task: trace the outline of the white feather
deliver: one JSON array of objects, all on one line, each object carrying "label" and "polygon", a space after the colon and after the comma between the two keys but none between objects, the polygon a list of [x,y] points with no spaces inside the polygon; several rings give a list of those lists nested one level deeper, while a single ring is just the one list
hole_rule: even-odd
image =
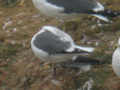
[{"label": "white feather", "polygon": [[95,12],[104,11],[104,6],[98,2],[97,3],[97,4],[95,8],[93,9]]},{"label": "white feather", "polygon": [[57,6],[48,2],[45,0],[32,0],[35,7],[39,10],[41,10],[39,11],[48,16],[53,16],[54,15],[55,16],[59,14],[58,12],[60,12],[64,11],[64,8],[62,7]]},{"label": "white feather", "polygon": [[101,15],[96,14],[92,14],[92,16],[94,16],[104,21],[109,22],[111,21],[106,17]]},{"label": "white feather", "polygon": [[120,48],[117,48],[114,52],[112,58],[112,67],[117,76],[120,77]]},{"label": "white feather", "polygon": [[112,58],[112,66],[113,70],[119,78],[120,76],[120,39],[119,37],[118,43],[118,47],[114,52]]},{"label": "white feather", "polygon": [[92,47],[85,47],[76,45],[76,48],[78,48],[85,51],[89,52],[93,52],[94,50],[94,48]]}]

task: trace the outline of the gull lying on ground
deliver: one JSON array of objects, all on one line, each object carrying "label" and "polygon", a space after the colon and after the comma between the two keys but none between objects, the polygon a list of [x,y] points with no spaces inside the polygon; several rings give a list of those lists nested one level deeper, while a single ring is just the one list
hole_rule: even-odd
[{"label": "gull lying on ground", "polygon": [[104,7],[101,3],[96,0],[32,0],[35,7],[40,10],[40,12],[46,15],[47,16],[57,17],[60,18],[64,19],[67,18],[67,19],[73,17],[79,16],[81,14],[87,14],[95,16],[102,20],[106,21],[107,22],[111,21],[107,18],[110,17],[115,17],[120,15],[120,12],[116,11],[115,11],[104,9]]},{"label": "gull lying on ground", "polygon": [[40,31],[35,34],[32,38],[31,43],[31,47],[35,55],[39,58],[45,62],[51,63],[55,64],[53,63],[58,63],[68,61],[75,61],[75,63],[80,62],[78,63],[97,64],[101,61],[98,60],[95,60],[87,57],[86,54],[89,54],[93,52],[94,50],[94,48],[92,47],[85,47],[77,45],[76,45],[71,37],[71,36],[59,29],[55,27],[51,26],[45,26],[41,28]]}]

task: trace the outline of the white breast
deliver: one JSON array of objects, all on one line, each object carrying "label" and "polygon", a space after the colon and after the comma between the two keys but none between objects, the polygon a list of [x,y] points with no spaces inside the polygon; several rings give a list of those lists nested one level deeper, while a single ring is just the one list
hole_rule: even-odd
[{"label": "white breast", "polygon": [[112,67],[117,76],[120,77],[120,48],[117,48],[113,54],[112,61]]}]

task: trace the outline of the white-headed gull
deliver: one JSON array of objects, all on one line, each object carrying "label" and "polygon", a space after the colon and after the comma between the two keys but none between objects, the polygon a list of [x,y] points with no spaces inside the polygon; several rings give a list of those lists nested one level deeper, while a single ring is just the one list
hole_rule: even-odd
[{"label": "white-headed gull", "polygon": [[46,15],[47,16],[49,16],[61,18],[63,19],[64,18],[70,18],[68,17],[72,18],[71,17],[79,16],[79,14],[88,14],[98,17],[98,18],[107,22],[111,21],[106,17],[115,17],[120,15],[120,12],[110,10],[104,9],[104,7],[101,3],[96,0],[32,0],[35,7],[40,10],[40,12]]},{"label": "white-headed gull", "polygon": [[[51,26],[43,26],[40,30],[40,31],[35,34],[32,38],[31,43],[31,47],[33,51],[36,56],[36,57],[41,58],[39,59],[45,61],[43,62],[54,63],[52,64],[57,63],[71,61],[74,62],[75,60],[75,64],[70,67],[74,67],[74,65],[77,65],[78,67],[78,63],[83,63],[82,65],[86,64],[86,63],[91,65],[92,64],[97,64],[101,61],[99,60],[92,59],[86,56],[94,51],[94,48],[92,47],[85,47],[77,45],[76,45],[71,37],[71,36],[59,29],[55,27]],[[71,63],[67,63],[71,65]]]}]

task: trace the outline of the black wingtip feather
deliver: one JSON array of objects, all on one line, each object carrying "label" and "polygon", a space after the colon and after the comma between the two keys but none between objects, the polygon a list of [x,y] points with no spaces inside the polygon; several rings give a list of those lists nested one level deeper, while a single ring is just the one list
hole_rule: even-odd
[{"label": "black wingtip feather", "polygon": [[83,56],[79,56],[72,62],[77,63],[89,64],[94,65],[98,65],[102,64],[101,60],[99,60],[92,58]]},{"label": "black wingtip feather", "polygon": [[82,65],[104,65],[106,63],[102,60],[100,60],[96,59],[83,56],[78,56],[75,60],[67,62],[62,63],[61,66],[65,68],[67,67],[68,69],[68,67],[71,68],[78,68]]},{"label": "black wingtip feather", "polygon": [[120,16],[120,11],[113,11],[109,9],[106,9],[106,10],[94,13],[100,15],[102,15],[108,17],[115,17]]},{"label": "black wingtip feather", "polygon": [[79,56],[73,60],[68,62],[63,62],[65,63],[61,65],[65,67],[69,66],[67,67],[72,66],[70,67],[74,66],[72,67],[77,67],[82,64],[89,65],[101,65],[105,64],[103,60],[100,60],[88,57],[83,56]]}]

